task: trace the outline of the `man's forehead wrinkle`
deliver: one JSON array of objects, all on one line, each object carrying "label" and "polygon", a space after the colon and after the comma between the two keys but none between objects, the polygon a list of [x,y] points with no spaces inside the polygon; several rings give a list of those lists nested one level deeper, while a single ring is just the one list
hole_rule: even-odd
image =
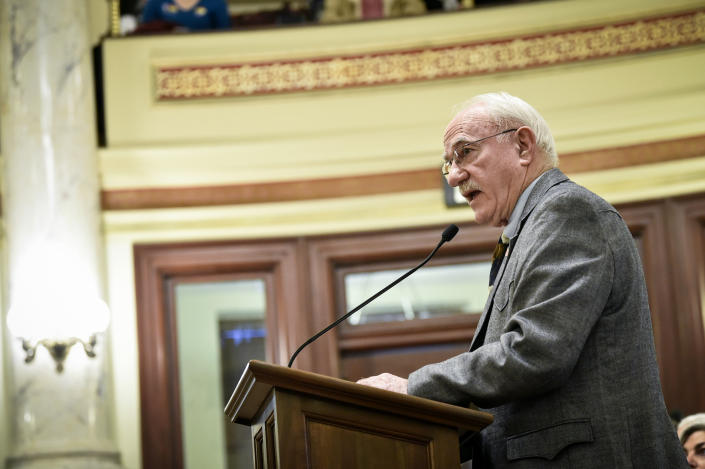
[{"label": "man's forehead wrinkle", "polygon": [[444,141],[448,147],[453,148],[462,143],[470,142],[479,138],[478,136],[482,134],[484,129],[488,127],[488,123],[485,117],[475,110],[471,110],[457,116],[451,122],[446,129]]}]

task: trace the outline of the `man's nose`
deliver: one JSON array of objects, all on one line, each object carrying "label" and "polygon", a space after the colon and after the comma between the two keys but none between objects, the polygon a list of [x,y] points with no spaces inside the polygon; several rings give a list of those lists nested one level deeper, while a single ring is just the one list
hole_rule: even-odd
[{"label": "man's nose", "polygon": [[468,175],[467,171],[460,167],[456,164],[453,164],[450,168],[448,175],[446,177],[448,184],[452,187],[456,187],[466,179],[467,179]]}]

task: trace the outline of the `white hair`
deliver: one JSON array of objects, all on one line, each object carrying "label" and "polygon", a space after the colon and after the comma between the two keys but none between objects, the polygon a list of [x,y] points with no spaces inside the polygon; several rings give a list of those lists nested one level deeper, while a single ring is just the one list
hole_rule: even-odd
[{"label": "white hair", "polygon": [[[481,105],[491,123],[499,130],[524,126],[531,128],[536,136],[537,145],[544,155],[549,166],[558,167],[558,158],[553,137],[547,123],[537,110],[523,100],[504,92],[497,92],[478,95],[472,98],[462,106],[462,112],[469,111],[469,108]],[[506,135],[500,135],[497,139],[510,138]]]}]

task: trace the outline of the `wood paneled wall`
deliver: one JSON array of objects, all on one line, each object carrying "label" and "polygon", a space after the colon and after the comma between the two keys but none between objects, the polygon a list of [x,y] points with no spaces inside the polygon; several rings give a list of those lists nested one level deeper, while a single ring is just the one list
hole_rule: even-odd
[{"label": "wood paneled wall", "polygon": [[[443,226],[429,228],[313,237],[290,238],[271,241],[245,241],[140,245],[135,248],[142,412],[143,457],[144,467],[181,468],[180,413],[173,287],[177,282],[212,281],[246,273],[262,274],[270,284],[268,327],[269,332],[268,355],[273,362],[283,364],[298,345],[343,313],[336,289],[340,284],[340,271],[351,266],[387,262],[391,265],[412,267],[437,243]],[[618,207],[633,233],[642,257],[650,299],[655,339],[665,399],[669,409],[689,413],[705,409],[705,330],[703,326],[703,304],[705,300],[705,195],[635,204]],[[400,324],[340,328],[325,335],[298,356],[295,366],[324,374],[353,379],[385,371],[405,375],[424,364],[444,359],[465,350],[474,332],[478,318],[474,315],[410,321]],[[432,263],[483,260],[489,256],[497,236],[497,229],[468,224],[461,227],[462,235],[442,248]]]}]

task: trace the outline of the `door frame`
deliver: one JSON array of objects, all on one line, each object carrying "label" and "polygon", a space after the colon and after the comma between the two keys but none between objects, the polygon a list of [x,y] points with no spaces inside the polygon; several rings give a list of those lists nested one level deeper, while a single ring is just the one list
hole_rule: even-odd
[{"label": "door frame", "polygon": [[297,325],[295,320],[306,307],[306,296],[302,295],[298,284],[300,277],[298,270],[301,266],[297,259],[299,248],[297,240],[278,240],[239,243],[215,242],[134,245],[134,249],[141,412],[142,466],[169,469],[183,469],[183,457],[176,324],[173,293],[175,284],[180,281],[192,281],[197,278],[210,279],[220,278],[224,280],[238,274],[265,274],[275,286],[268,289],[267,324],[268,331],[267,354],[274,363],[286,364],[293,345],[301,342],[308,332]]}]

